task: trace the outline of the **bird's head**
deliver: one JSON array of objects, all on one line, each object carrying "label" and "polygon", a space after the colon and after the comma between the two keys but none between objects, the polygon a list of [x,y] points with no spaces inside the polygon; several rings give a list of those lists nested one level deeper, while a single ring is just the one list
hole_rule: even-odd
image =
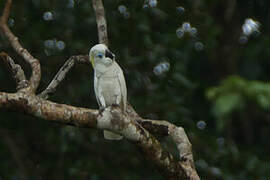
[{"label": "bird's head", "polygon": [[96,64],[101,64],[108,65],[112,63],[115,57],[115,55],[109,51],[109,50],[106,45],[102,44],[97,44],[91,48],[89,53],[90,61],[92,64],[92,65],[94,69]]}]

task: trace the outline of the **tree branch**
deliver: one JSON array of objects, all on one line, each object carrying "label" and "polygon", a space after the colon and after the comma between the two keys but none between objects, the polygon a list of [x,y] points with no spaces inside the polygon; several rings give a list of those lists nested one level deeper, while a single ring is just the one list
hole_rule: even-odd
[{"label": "tree branch", "polygon": [[98,30],[99,43],[105,44],[108,48],[109,43],[108,40],[107,29],[107,25],[105,15],[105,11],[103,5],[102,0],[92,0],[93,7],[96,15],[97,28]]},{"label": "tree branch", "polygon": [[136,121],[140,124],[146,129],[153,134],[157,134],[161,136],[170,136],[175,144],[176,144],[179,154],[180,160],[181,161],[185,164],[184,169],[185,167],[185,171],[190,172],[190,174],[194,174],[192,176],[196,177],[197,176],[195,168],[194,163],[192,152],[192,146],[188,139],[187,135],[182,127],[178,127],[166,121],[157,120],[141,119],[136,119]]},{"label": "tree branch", "polygon": [[12,74],[12,76],[14,79],[16,83],[16,88],[18,91],[27,87],[28,87],[28,81],[26,79],[24,72],[21,67],[20,65],[14,63],[13,59],[7,54],[5,52],[1,52],[0,55],[1,58],[5,63]]},{"label": "tree branch", "polygon": [[[182,158],[180,161],[176,161],[170,153],[163,150],[163,149],[158,141],[131,117],[122,113],[121,109],[117,107],[108,107],[101,113],[97,110],[88,109],[84,108],[80,108],[62,104],[58,104],[50,101],[44,100],[32,94],[22,93],[17,93],[13,94],[0,92],[0,108],[3,108],[19,110],[37,117],[53,122],[87,128],[95,128],[104,130],[104,129],[119,133],[125,137],[130,141],[135,143],[142,151],[157,167],[162,175],[168,179],[199,179],[195,170],[195,169],[188,167],[186,160]],[[178,142],[185,142],[186,136],[176,135],[178,134],[172,136],[181,141]],[[168,131],[173,133],[177,131],[172,129]],[[141,121],[150,121],[141,119]]]},{"label": "tree branch", "polygon": [[29,84],[31,88],[30,89],[33,93],[36,90],[39,84],[41,76],[41,72],[40,65],[39,61],[32,56],[27,50],[23,48],[21,44],[19,42],[17,37],[12,33],[7,24],[7,22],[9,15],[10,9],[12,2],[12,0],[7,0],[3,13],[3,14],[0,20],[0,27],[4,34],[5,35],[15,51],[24,58],[27,63],[29,63],[32,69],[32,74],[30,78]]},{"label": "tree branch", "polygon": [[9,15],[10,13],[10,9],[12,2],[12,0],[7,0],[7,2],[6,2],[4,10],[3,9],[3,14],[0,21],[1,21],[1,24],[7,24]]},{"label": "tree branch", "polygon": [[48,99],[49,97],[49,95],[53,94],[56,90],[56,88],[60,83],[66,76],[66,75],[74,65],[75,64],[79,63],[80,64],[89,64],[89,58],[88,56],[78,55],[76,56],[74,56],[70,57],[60,69],[51,82],[48,86],[43,92],[39,94],[40,97],[44,99]]}]

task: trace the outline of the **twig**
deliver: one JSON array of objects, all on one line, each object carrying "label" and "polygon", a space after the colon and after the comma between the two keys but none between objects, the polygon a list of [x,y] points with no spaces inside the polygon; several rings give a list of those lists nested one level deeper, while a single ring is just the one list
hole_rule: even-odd
[{"label": "twig", "polygon": [[102,0],[92,0],[93,7],[96,15],[97,28],[98,30],[99,43],[105,44],[108,48],[109,43],[108,40],[107,29],[107,25],[106,21],[104,8],[103,5]]},{"label": "twig", "polygon": [[24,72],[21,67],[20,65],[14,63],[13,59],[7,54],[5,52],[1,52],[0,55],[1,59],[4,61],[8,68],[11,72],[14,79],[16,83],[16,88],[18,91],[27,87],[28,87],[28,83],[29,83],[26,79]]},{"label": "twig", "polygon": [[9,16],[10,9],[12,2],[12,0],[7,0],[3,13],[3,14],[0,20],[0,27],[15,51],[24,58],[27,63],[29,63],[32,69],[32,74],[30,78],[29,84],[31,88],[30,88],[32,92],[35,92],[38,86],[40,81],[41,75],[40,63],[39,63],[38,59],[36,59],[25,49],[22,46],[19,42],[17,37],[13,34],[7,25],[7,21]]},{"label": "twig", "polygon": [[38,95],[39,96],[44,99],[48,99],[50,95],[54,93],[56,90],[56,88],[59,84],[66,76],[66,75],[74,65],[74,64],[79,63],[89,63],[88,59],[90,58],[87,56],[79,55],[77,56],[73,56],[68,59],[55,76],[51,82],[45,90]]}]

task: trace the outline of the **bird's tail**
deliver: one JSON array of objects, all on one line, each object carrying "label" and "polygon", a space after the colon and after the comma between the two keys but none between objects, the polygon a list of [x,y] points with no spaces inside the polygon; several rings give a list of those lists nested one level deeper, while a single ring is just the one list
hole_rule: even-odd
[{"label": "bird's tail", "polygon": [[112,132],[110,131],[105,130],[103,131],[104,133],[104,138],[108,140],[120,140],[124,137],[120,135]]}]

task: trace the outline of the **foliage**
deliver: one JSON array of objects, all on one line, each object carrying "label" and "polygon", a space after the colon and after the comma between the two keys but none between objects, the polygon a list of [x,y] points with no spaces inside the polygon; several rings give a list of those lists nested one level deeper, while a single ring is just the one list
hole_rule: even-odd
[{"label": "foliage", "polygon": [[224,81],[222,81],[220,86],[209,88],[206,95],[210,100],[214,102],[213,111],[214,116],[220,121],[216,124],[221,124],[219,129],[224,128],[224,124],[225,118],[230,116],[232,112],[237,111],[241,112],[247,105],[249,103],[257,104],[261,108],[267,110],[270,106],[270,83],[268,83],[257,81],[249,81],[237,76],[227,77]]}]

